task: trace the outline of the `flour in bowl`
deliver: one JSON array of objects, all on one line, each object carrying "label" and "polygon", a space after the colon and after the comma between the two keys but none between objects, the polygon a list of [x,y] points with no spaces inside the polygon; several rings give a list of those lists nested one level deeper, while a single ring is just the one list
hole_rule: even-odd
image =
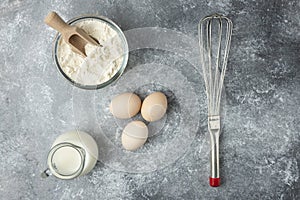
[{"label": "flour in bowl", "polygon": [[89,44],[85,45],[85,50],[87,57],[85,58],[77,54],[72,51],[70,46],[61,38],[58,44],[57,55],[58,61],[61,68],[67,76],[77,83],[84,85],[97,85],[103,83],[107,81],[115,75],[121,67],[124,57],[123,43],[117,32],[108,24],[99,20],[93,19],[86,19],[88,20],[81,21],[75,24],[77,26],[83,29],[90,35],[99,42],[101,46],[96,46]]}]

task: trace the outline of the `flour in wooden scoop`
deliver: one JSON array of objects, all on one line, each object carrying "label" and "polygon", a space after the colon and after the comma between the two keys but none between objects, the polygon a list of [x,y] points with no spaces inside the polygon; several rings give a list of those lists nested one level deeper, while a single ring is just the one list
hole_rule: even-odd
[{"label": "flour in wooden scoop", "polygon": [[61,38],[59,42],[58,49],[58,55],[57,55],[60,66],[67,76],[77,83],[84,85],[97,85],[103,83],[107,81],[115,75],[121,67],[124,58],[124,54],[122,46],[122,41],[117,32],[108,24],[99,20],[93,19],[87,19],[87,20],[78,22],[75,25],[81,28],[94,38],[100,43],[100,46],[97,46],[89,44],[85,45],[85,50],[87,57],[85,58],[80,55],[73,52],[68,44]]}]

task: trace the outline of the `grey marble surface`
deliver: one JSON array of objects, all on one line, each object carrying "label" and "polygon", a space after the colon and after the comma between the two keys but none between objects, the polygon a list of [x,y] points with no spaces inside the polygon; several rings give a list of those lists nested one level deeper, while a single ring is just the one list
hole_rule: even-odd
[{"label": "grey marble surface", "polygon": [[[296,0],[248,1],[229,0],[223,1],[176,0],[172,1],[141,1],[137,0],[123,1],[87,1],[69,0],[33,1],[3,0],[0,4],[0,44],[1,48],[0,89],[0,199],[300,199],[300,123],[299,119],[300,87],[300,31],[300,2]],[[51,56],[51,43],[56,33],[43,24],[43,18],[51,10],[59,11],[66,20],[81,14],[101,14],[113,20],[125,31],[136,28],[151,27],[159,27],[174,30],[196,40],[198,20],[206,15],[218,12],[226,14],[233,20],[234,26],[231,49],[225,82],[226,110],[220,148],[222,187],[212,189],[208,184],[209,161],[207,129],[202,114],[192,121],[198,128],[184,150],[170,156],[175,159],[150,172],[141,166],[135,173],[118,170],[118,167],[99,161],[93,171],[87,175],[70,181],[65,181],[50,177],[46,180],[40,178],[40,173],[46,166],[46,159],[49,148],[56,137],[65,131],[77,128],[81,118],[76,113],[75,106],[81,106],[76,95],[82,91],[75,88],[64,79],[56,69]],[[143,64],[152,63],[174,66],[174,70],[184,76],[184,83],[200,96],[194,100],[203,109],[203,81],[190,65],[171,51],[142,49],[130,52],[128,67],[123,79]],[[106,89],[91,92],[97,98],[103,94],[110,94]],[[170,90],[177,80],[166,75]],[[117,84],[111,87],[113,91],[121,91],[123,87]],[[176,93],[177,86],[174,93],[180,99],[185,96],[183,92]],[[155,158],[149,156],[149,162],[155,162]],[[139,92],[146,88],[132,88]],[[178,102],[194,105],[182,100]],[[193,94],[187,91],[187,98]],[[178,111],[183,118],[184,111]],[[90,127],[82,127],[88,131]],[[157,156],[158,160],[163,157]]]}]

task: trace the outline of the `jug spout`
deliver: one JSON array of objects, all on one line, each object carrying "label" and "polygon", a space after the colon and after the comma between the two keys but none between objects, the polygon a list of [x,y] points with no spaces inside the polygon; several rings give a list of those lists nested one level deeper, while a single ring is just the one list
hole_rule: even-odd
[{"label": "jug spout", "polygon": [[42,172],[41,175],[42,178],[46,178],[50,176],[51,174],[51,172],[48,168]]}]

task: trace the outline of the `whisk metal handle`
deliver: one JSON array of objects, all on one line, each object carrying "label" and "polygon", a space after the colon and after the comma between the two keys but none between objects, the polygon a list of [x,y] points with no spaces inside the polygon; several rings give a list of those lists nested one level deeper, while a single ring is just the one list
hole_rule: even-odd
[{"label": "whisk metal handle", "polygon": [[211,147],[210,156],[211,161],[210,168],[210,175],[209,180],[210,184],[212,187],[216,187],[220,186],[220,182],[219,165],[219,145],[220,125],[220,116],[209,116],[208,119],[208,128],[210,135],[210,143]]}]

